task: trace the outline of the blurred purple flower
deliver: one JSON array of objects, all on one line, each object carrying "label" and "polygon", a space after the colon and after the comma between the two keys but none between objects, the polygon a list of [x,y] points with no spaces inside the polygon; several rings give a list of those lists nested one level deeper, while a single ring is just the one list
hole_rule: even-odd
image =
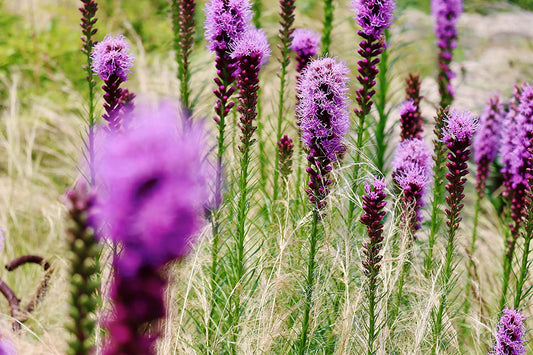
[{"label": "blurred purple flower", "polygon": [[453,51],[457,45],[457,24],[459,16],[463,10],[463,4],[462,0],[431,0],[431,8],[432,14],[435,20],[435,26],[434,28],[437,40],[438,54],[438,60],[439,72],[438,77],[439,91],[441,95],[440,107],[445,107],[451,104],[453,100],[454,93],[451,81],[455,76],[451,69],[450,64],[453,57]]},{"label": "blurred purple flower", "polygon": [[352,0],[351,4],[352,6],[352,11],[357,15],[356,19],[363,32],[368,36],[371,36],[378,40],[382,36],[383,32],[391,26],[393,18],[393,13],[396,7],[396,2],[392,0]]},{"label": "blurred purple flower", "polygon": [[121,133],[110,132],[104,135],[100,145],[106,149],[97,167],[101,187],[99,193],[100,220],[104,225],[106,233],[113,241],[122,243],[125,248],[138,250],[142,261],[159,266],[175,258],[184,256],[189,249],[189,244],[201,225],[201,213],[208,197],[206,185],[208,181],[207,165],[204,161],[205,147],[202,130],[197,126],[180,131],[178,111],[169,104],[155,110],[143,109],[136,111],[136,120],[129,131]]},{"label": "blurred purple flower", "polygon": [[317,33],[310,29],[305,28],[298,28],[294,30],[292,35],[291,48],[296,54],[297,68],[298,73],[302,72],[307,65],[313,57],[315,57],[319,49],[319,44],[321,36]]},{"label": "blurred purple flower", "polygon": [[299,104],[297,108],[297,113],[300,119],[300,124],[302,132],[302,142],[310,149],[314,149],[316,154],[325,156],[332,162],[337,161],[339,155],[345,151],[343,140],[348,131],[350,126],[347,82],[349,70],[344,62],[333,58],[326,57],[311,62],[303,73],[297,85],[299,94]]},{"label": "blurred purple flower", "polygon": [[208,42],[208,48],[212,51],[229,51],[230,47],[232,43],[241,39],[244,34],[247,30],[252,17],[251,4],[249,0],[211,0],[206,4],[205,11],[206,20],[204,24],[205,32],[205,37]]},{"label": "blurred purple flower", "polygon": [[473,140],[474,158],[477,165],[476,182],[476,189],[480,197],[484,196],[485,182],[489,174],[490,165],[497,156],[500,138],[500,130],[503,112],[503,107],[499,101],[499,96],[495,95],[489,99],[480,118],[480,127]]},{"label": "blurred purple flower", "polygon": [[131,67],[133,66],[134,56],[130,53],[130,49],[123,35],[117,35],[113,36],[109,34],[105,36],[104,40],[95,45],[91,54],[92,60],[92,70],[104,81],[109,80],[111,76],[116,75],[122,81],[126,81],[128,76],[131,72]]},{"label": "blurred purple flower", "polygon": [[0,336],[0,355],[16,355],[17,353],[16,349],[12,342],[8,339],[2,336]]},{"label": "blurred purple flower", "polygon": [[527,353],[524,345],[525,339],[525,317],[516,310],[505,308],[501,317],[498,325],[494,343],[490,355],[522,355]]}]

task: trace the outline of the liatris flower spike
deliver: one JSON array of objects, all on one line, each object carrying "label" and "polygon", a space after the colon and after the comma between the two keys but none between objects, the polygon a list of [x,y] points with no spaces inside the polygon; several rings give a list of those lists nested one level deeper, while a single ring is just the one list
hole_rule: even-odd
[{"label": "liatris flower spike", "polygon": [[493,95],[489,100],[480,118],[480,127],[474,138],[473,144],[474,154],[474,160],[477,164],[476,183],[476,188],[479,198],[484,197],[485,183],[489,173],[490,165],[497,155],[498,151],[500,136],[500,131],[503,109],[498,95]]},{"label": "liatris flower spike", "polygon": [[376,303],[379,298],[378,291],[378,276],[380,268],[380,262],[382,258],[380,254],[383,240],[383,219],[386,213],[383,210],[386,204],[385,184],[383,180],[376,179],[370,183],[365,183],[365,195],[362,196],[364,213],[360,218],[361,223],[367,226],[367,233],[370,241],[363,242],[363,251],[365,258],[362,262],[364,273],[367,278],[367,283],[366,290],[368,302],[368,313],[369,317],[368,330],[368,354],[374,353],[374,343],[379,331],[379,327],[376,323],[377,316],[376,311]]},{"label": "liatris flower spike", "polygon": [[105,112],[102,117],[109,123],[108,127],[112,130],[118,130],[121,126],[121,114],[122,107],[121,103],[122,91],[120,85],[127,80],[128,76],[131,72],[131,68],[134,60],[124,36],[120,35],[112,36],[107,34],[103,41],[96,44],[93,49],[92,54],[92,69],[104,82],[103,88],[105,92],[104,97],[105,102],[104,105]]},{"label": "liatris flower spike", "polygon": [[278,152],[280,163],[280,170],[281,176],[286,180],[290,174],[292,170],[292,157],[294,149],[294,145],[293,140],[286,135],[285,135],[277,142],[278,148]]},{"label": "liatris flower spike", "polygon": [[68,242],[71,255],[71,295],[70,299],[71,307],[71,323],[68,328],[73,338],[69,342],[69,354],[83,355],[91,353],[94,347],[93,336],[95,325],[94,319],[97,305],[97,293],[100,286],[99,277],[98,256],[100,252],[100,248],[96,239],[92,218],[93,208],[95,202],[94,193],[82,182],[78,182],[75,188],[66,193],[66,202],[72,226],[68,229]]},{"label": "liatris flower spike", "polygon": [[[279,22],[280,25],[278,33],[280,54],[278,58],[280,65],[280,71],[279,75],[280,81],[280,87],[278,99],[276,131],[276,141],[280,141],[283,131],[283,123],[287,120],[284,112],[286,104],[284,104],[286,95],[285,94],[287,69],[290,63],[290,49],[292,37],[294,31],[293,24],[294,20],[295,0],[279,0],[280,8],[281,10],[279,14],[281,18]],[[273,182],[273,195],[272,200],[276,200],[278,195],[279,186],[278,182],[279,176],[279,160],[276,155]]]},{"label": "liatris flower spike", "polygon": [[158,333],[149,335],[144,331],[147,323],[155,321],[164,316],[164,292],[166,281],[161,272],[161,267],[168,262],[185,256],[190,249],[190,245],[202,224],[202,214],[208,199],[207,184],[210,175],[205,161],[203,131],[197,126],[182,125],[186,128],[181,132],[176,108],[169,105],[154,110],[144,109],[138,111],[135,126],[121,134],[110,132],[101,139],[107,151],[98,167],[100,186],[98,197],[99,212],[98,219],[106,235],[113,241],[122,245],[123,251],[114,261],[115,273],[110,295],[115,311],[106,319],[105,324],[109,331],[109,337],[103,354],[155,354],[152,344]]},{"label": "liatris flower spike", "polygon": [[240,149],[243,153],[253,142],[252,135],[256,129],[253,125],[253,121],[257,115],[257,95],[260,69],[268,60],[270,54],[270,50],[265,33],[259,29],[249,29],[247,33],[238,41],[233,43],[231,57],[237,61],[238,72],[237,83],[239,90],[239,106],[237,110],[241,113],[240,127],[242,132]]},{"label": "liatris flower spike", "polygon": [[82,29],[82,47],[81,51],[86,55],[86,62],[83,66],[86,73],[86,79],[88,86],[88,114],[87,118],[88,128],[87,136],[85,144],[88,152],[84,152],[88,166],[89,174],[89,182],[93,187],[95,184],[95,180],[94,161],[95,157],[94,146],[94,128],[96,123],[95,110],[95,100],[94,93],[96,85],[92,71],[92,60],[91,55],[94,44],[93,36],[97,33],[97,29],[95,25],[97,21],[96,14],[98,7],[96,0],[80,0],[84,5],[78,9],[82,15],[80,24]]},{"label": "liatris flower spike", "polygon": [[174,47],[178,69],[178,78],[180,82],[180,99],[185,108],[191,110],[190,95],[190,71],[189,66],[190,62],[189,58],[194,44],[195,22],[195,16],[196,4],[195,0],[170,0],[171,16],[174,38]]},{"label": "liatris flower spike", "polygon": [[519,311],[505,308],[501,317],[498,325],[494,343],[491,352],[488,354],[495,355],[523,355],[527,353],[524,345],[525,339],[525,323],[524,325],[525,318]]},{"label": "liatris flower spike", "polygon": [[322,209],[326,204],[325,198],[329,192],[328,186],[332,183],[328,178],[328,174],[332,170],[331,163],[336,162],[346,149],[343,140],[349,130],[350,123],[348,111],[349,107],[347,93],[347,75],[349,71],[345,63],[334,58],[325,57],[311,62],[304,71],[298,83],[299,101],[297,111],[302,132],[301,140],[309,150],[308,159],[309,165],[307,169],[310,178],[309,187],[306,191],[310,200],[318,209]]},{"label": "liatris flower spike", "polygon": [[[431,180],[432,164],[432,156],[424,141],[420,139],[406,139],[398,145],[393,163],[393,178],[400,187],[403,193],[402,200],[403,204],[402,217],[402,223],[406,223],[415,238],[414,234],[420,227],[419,223],[421,219],[420,210],[423,205],[423,200],[427,187]],[[409,211],[414,211],[411,215]]]},{"label": "liatris flower spike", "polygon": [[298,28],[293,31],[291,45],[291,49],[296,53],[297,69],[296,67],[298,73],[301,73],[307,65],[317,54],[319,49],[320,35],[310,29]]},{"label": "liatris flower spike", "polygon": [[453,51],[457,45],[457,27],[458,19],[463,10],[463,0],[431,0],[431,8],[432,14],[435,20],[435,25],[434,27],[437,40],[438,54],[438,76],[437,80],[441,97],[440,103],[440,107],[445,108],[453,102],[454,92],[451,81],[455,76],[450,66],[453,56]]},{"label": "liatris flower spike", "polygon": [[352,0],[352,8],[356,15],[356,19],[361,29],[364,38],[369,39],[370,36],[373,40],[380,40],[385,30],[391,26],[393,19],[393,13],[396,7],[396,3],[392,0]]},{"label": "liatris flower spike", "polygon": [[208,48],[215,53],[215,63],[217,75],[214,79],[217,88],[213,91],[217,99],[214,109],[216,114],[214,118],[218,125],[217,152],[217,172],[215,192],[215,204],[218,206],[222,202],[221,179],[223,160],[223,153],[226,147],[225,138],[225,119],[235,104],[230,100],[235,90],[233,84],[236,77],[236,72],[235,61],[231,56],[231,45],[242,37],[249,28],[249,23],[252,17],[251,8],[251,3],[247,0],[210,0],[205,7],[205,13],[206,19],[204,24],[205,32],[205,37],[208,42]]},{"label": "liatris flower spike", "polygon": [[400,136],[401,140],[409,139],[422,138],[422,121],[421,121],[418,107],[415,104],[413,99],[405,101],[404,102],[401,107],[400,111],[401,131]]},{"label": "liatris flower spike", "polygon": [[[468,167],[467,163],[470,157],[470,147],[472,138],[477,128],[477,121],[471,113],[467,111],[460,111],[452,109],[444,120],[445,125],[442,134],[442,141],[448,149],[446,165],[448,169],[448,173],[445,176],[449,182],[445,187],[448,192],[446,200],[448,206],[445,210],[447,218],[446,223],[448,227],[447,238],[446,257],[440,279],[441,286],[443,290],[438,311],[436,317],[434,332],[435,339],[439,339],[443,326],[442,321],[448,293],[450,292],[449,285],[454,268],[453,261],[453,257],[455,249],[455,237],[461,220],[460,213],[464,205],[461,201],[465,198],[464,191],[464,186],[468,172]],[[438,342],[434,343],[433,353],[435,353]]]}]

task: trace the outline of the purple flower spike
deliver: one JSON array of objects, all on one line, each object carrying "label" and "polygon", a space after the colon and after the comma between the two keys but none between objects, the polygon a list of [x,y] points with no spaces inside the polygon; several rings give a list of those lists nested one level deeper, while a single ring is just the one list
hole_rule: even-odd
[{"label": "purple flower spike", "polygon": [[463,10],[463,4],[462,0],[431,0],[431,6],[432,14],[435,20],[435,32],[437,40],[438,54],[438,83],[441,96],[440,106],[444,108],[452,103],[454,97],[454,93],[451,81],[455,76],[450,67],[453,56],[453,51],[457,45],[457,24],[459,16]]},{"label": "purple flower spike", "polygon": [[369,242],[363,242],[363,252],[366,257],[362,262],[365,275],[371,280],[370,284],[374,284],[380,269],[380,262],[383,256],[379,255],[381,250],[382,244],[384,238],[382,234],[383,230],[383,219],[386,213],[383,210],[386,204],[385,198],[386,198],[385,188],[386,186],[383,180],[379,179],[375,179],[372,183],[364,183],[365,195],[362,196],[364,213],[360,220],[362,224],[366,225],[369,238]]},{"label": "purple flower spike", "polygon": [[464,186],[468,172],[468,167],[467,163],[470,157],[470,148],[472,137],[477,128],[477,120],[467,111],[460,111],[452,109],[444,120],[445,125],[443,129],[443,141],[446,145],[449,151],[447,156],[449,161],[445,162],[449,172],[445,175],[449,182],[445,187],[449,194],[445,199],[449,207],[445,211],[448,218],[447,223],[450,229],[449,235],[454,237],[459,224],[460,219],[459,214],[463,207],[462,201],[464,197]]},{"label": "purple flower spike", "polygon": [[355,18],[365,35],[370,36],[376,39],[380,39],[384,31],[391,26],[393,18],[393,13],[396,7],[396,3],[392,0],[352,0],[352,10],[356,13],[357,17]]},{"label": "purple flower spike", "polygon": [[419,222],[421,221],[420,210],[424,203],[423,199],[428,185],[431,179],[432,167],[432,156],[424,141],[420,139],[408,139],[399,143],[393,162],[393,178],[403,191],[402,203],[404,204],[402,214],[402,223],[407,225],[413,234],[413,238],[417,238],[413,233],[420,228]]},{"label": "purple flower spike", "polygon": [[95,45],[91,55],[93,60],[92,67],[93,71],[104,81],[108,81],[113,76],[118,77],[122,82],[126,81],[133,65],[134,60],[134,56],[130,53],[130,49],[123,35],[118,35],[114,36],[110,35],[106,35],[103,41],[100,42]]},{"label": "purple flower spike", "polygon": [[248,0],[211,0],[206,4],[205,11],[206,18],[204,26],[205,30],[205,37],[208,42],[208,48],[212,51],[229,51],[232,42],[240,40],[244,34],[248,29],[252,17],[251,4]]},{"label": "purple flower spike", "polygon": [[413,99],[411,99],[404,102],[401,107],[400,111],[401,123],[401,135],[400,133],[401,140],[417,138],[421,138],[422,132],[422,122],[420,118],[419,108],[415,103]]},{"label": "purple flower spike", "polygon": [[197,126],[182,132],[178,130],[179,122],[178,111],[170,105],[153,110],[142,108],[136,112],[137,118],[131,129],[121,134],[113,133],[105,134],[100,144],[106,148],[101,161],[97,166],[102,186],[99,195],[100,220],[108,236],[115,242],[119,242],[126,248],[135,248],[140,254],[139,262],[160,266],[173,259],[184,256],[188,252],[190,242],[201,224],[201,214],[207,198],[206,185],[208,180],[207,167],[203,162],[205,146],[202,137],[202,132]]},{"label": "purple flower spike", "polygon": [[[103,88],[105,92],[104,97],[105,102],[104,105],[105,112],[102,117],[109,122],[109,130],[119,130],[122,124],[123,100],[123,89],[119,88],[122,82],[126,81],[135,57],[129,53],[129,47],[126,42],[124,36],[120,35],[114,36],[106,35],[105,39],[101,42],[95,45],[91,55],[93,60],[92,69],[104,82]],[[128,92],[132,101],[134,96]],[[130,111],[127,107],[126,112]]]},{"label": "purple flower spike", "polygon": [[349,130],[350,123],[348,110],[349,110],[347,93],[348,69],[345,63],[334,58],[325,57],[311,62],[304,71],[297,85],[298,99],[297,115],[299,119],[301,131],[301,140],[309,150],[308,160],[309,164],[307,171],[310,177],[309,187],[306,191],[311,202],[321,209],[326,205],[325,197],[328,195],[331,182],[327,177],[332,168],[330,163],[338,161],[345,151],[343,140]]},{"label": "purple flower spike", "polygon": [[310,29],[296,28],[293,33],[291,44],[291,48],[296,54],[297,68],[297,72],[301,73],[311,60],[318,53],[321,36],[317,33]]},{"label": "purple flower spike", "polygon": [[310,149],[316,149],[318,154],[324,155],[332,162],[338,161],[337,156],[345,151],[345,147],[342,141],[344,137],[348,132],[350,124],[348,108],[347,85],[349,70],[345,63],[334,58],[325,57],[311,62],[303,74],[301,79],[298,83],[299,99],[298,114],[302,131],[302,142]]},{"label": "purple flower spike", "polygon": [[495,337],[495,341],[492,348],[491,355],[522,355],[527,353],[524,345],[525,339],[525,317],[516,310],[505,308],[497,328],[497,332]]},{"label": "purple flower spike", "polygon": [[278,147],[278,155],[280,163],[279,168],[281,176],[287,179],[292,171],[292,159],[294,147],[293,139],[289,137],[285,134],[277,143]]},{"label": "purple flower spike", "polygon": [[500,102],[498,95],[493,95],[489,100],[480,118],[480,128],[474,138],[473,144],[474,154],[474,159],[477,165],[476,182],[476,190],[480,198],[484,196],[485,184],[487,178],[489,174],[490,165],[497,155],[500,137],[500,127],[502,119],[503,107]]}]

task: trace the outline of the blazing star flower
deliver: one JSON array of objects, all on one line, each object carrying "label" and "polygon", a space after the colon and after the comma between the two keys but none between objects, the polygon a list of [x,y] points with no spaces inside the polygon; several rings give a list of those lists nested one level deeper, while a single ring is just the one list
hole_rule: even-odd
[{"label": "blazing star flower", "polygon": [[516,310],[505,308],[501,317],[498,325],[494,343],[490,355],[522,355],[527,353],[524,345],[525,339],[525,317]]},{"label": "blazing star flower", "polygon": [[365,275],[371,279],[375,279],[379,273],[382,256],[379,255],[383,240],[383,219],[386,213],[383,210],[386,204],[385,198],[386,198],[385,188],[386,186],[383,180],[379,179],[375,179],[370,183],[364,183],[365,195],[362,196],[364,213],[360,219],[361,223],[367,226],[368,235],[370,240],[363,243],[363,252],[366,257],[362,262]]},{"label": "blazing star flower", "polygon": [[400,110],[401,124],[401,131],[400,136],[402,140],[416,138],[421,138],[422,130],[422,122],[420,119],[419,109],[417,105],[415,105],[414,100],[410,99],[405,101],[402,105]]},{"label": "blazing star flower", "polygon": [[490,164],[497,156],[500,137],[500,127],[502,118],[503,108],[499,100],[499,96],[495,95],[489,99],[480,118],[480,128],[474,138],[473,144],[474,152],[474,159],[477,165],[476,181],[476,188],[479,195],[483,196],[484,193],[485,183],[489,173]]},{"label": "blazing star flower", "polygon": [[118,35],[114,36],[110,35],[106,35],[103,41],[96,44],[93,49],[91,56],[93,61],[92,66],[93,71],[104,81],[107,81],[114,75],[122,81],[126,81],[128,76],[131,72],[131,67],[133,66],[134,56],[130,53],[130,49],[123,35]]},{"label": "blazing star flower", "polygon": [[469,111],[461,111],[454,109],[452,109],[449,114],[444,121],[446,125],[444,128],[442,141],[447,145],[454,142],[465,142],[471,140],[478,127],[477,120],[473,118],[473,117]]},{"label": "blazing star flower", "polygon": [[310,61],[317,53],[319,49],[319,44],[321,36],[312,30],[308,29],[298,28],[293,31],[291,45],[291,49],[296,53],[297,67],[297,72],[300,73],[307,65]]},{"label": "blazing star flower", "polygon": [[347,83],[347,75],[349,71],[345,63],[334,58],[325,57],[311,62],[298,82],[299,104],[297,108],[302,134],[302,141],[309,149],[315,149],[316,154],[324,155],[332,162],[337,161],[339,155],[344,152],[345,147],[342,141],[349,130],[350,122],[348,110]]},{"label": "blazing star flower", "polygon": [[423,205],[423,201],[424,195],[431,179],[432,167],[432,156],[424,141],[420,139],[406,139],[398,144],[393,163],[393,178],[403,191],[403,195],[402,200],[405,205],[404,210],[414,209],[414,217],[407,221],[404,215],[402,223],[408,223],[413,233],[420,228],[419,222],[421,221],[420,210]]},{"label": "blazing star flower", "polygon": [[298,99],[297,113],[301,130],[301,140],[309,150],[308,158],[309,165],[306,170],[310,177],[309,187],[306,191],[310,201],[316,205],[319,210],[326,205],[325,197],[329,194],[328,186],[332,183],[327,177],[332,168],[330,164],[337,161],[345,151],[343,140],[349,129],[350,123],[348,111],[347,80],[348,69],[345,63],[332,58],[325,57],[311,62],[304,71],[297,85]]},{"label": "blazing star flower", "polygon": [[441,95],[441,101],[440,106],[445,107],[451,104],[453,100],[454,93],[451,81],[455,76],[450,67],[453,56],[453,51],[457,45],[457,24],[459,16],[463,10],[463,4],[462,0],[431,0],[431,6],[432,14],[435,19],[435,32],[437,40],[439,73],[438,75],[439,91]]},{"label": "blazing star flower", "polygon": [[208,48],[212,51],[229,51],[231,43],[239,40],[244,34],[248,30],[249,24],[252,18],[251,3],[247,0],[211,0],[206,4],[205,11],[206,20],[204,24],[205,32],[205,37],[208,42]]},{"label": "blazing star flower", "polygon": [[357,17],[355,18],[365,35],[378,39],[382,36],[383,32],[391,26],[393,18],[393,13],[396,7],[396,3],[392,0],[352,0],[352,10],[356,13]]},{"label": "blazing star flower", "polygon": [[[132,263],[137,263],[144,262],[160,266],[173,259],[185,255],[189,249],[189,245],[201,224],[201,215],[206,199],[207,168],[203,158],[205,144],[197,127],[186,131],[179,131],[177,126],[178,118],[177,110],[167,104],[154,111],[146,109],[136,113],[137,120],[134,127],[121,134],[105,134],[100,145],[106,148],[102,159],[97,167],[101,186],[99,197],[100,218],[104,225],[106,233],[113,241],[122,243],[124,247],[139,252],[138,258],[132,258]],[[136,269],[132,264],[132,273]]]}]

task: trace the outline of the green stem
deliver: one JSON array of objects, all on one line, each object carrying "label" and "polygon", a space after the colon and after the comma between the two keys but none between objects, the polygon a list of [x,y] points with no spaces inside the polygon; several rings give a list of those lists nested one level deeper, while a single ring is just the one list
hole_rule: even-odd
[{"label": "green stem", "polygon": [[376,327],[376,280],[377,276],[373,276],[372,280],[369,280],[370,284],[370,288],[368,296],[369,303],[368,308],[369,306],[369,324],[367,346],[368,344],[368,355],[372,355],[375,354],[374,347],[374,343],[377,336]]},{"label": "green stem", "polygon": [[324,19],[323,23],[322,42],[321,44],[322,48],[322,53],[324,56],[329,54],[329,50],[331,42],[331,37],[334,9],[333,0],[324,0]]},{"label": "green stem", "polygon": [[[388,145],[388,137],[386,131],[388,116],[385,111],[386,107],[388,87],[389,87],[387,78],[388,60],[388,52],[387,48],[383,48],[383,50],[379,64],[379,70],[377,78],[378,85],[377,90],[377,95],[375,101],[379,119],[375,131],[376,147],[375,164],[378,171],[384,174],[385,158]],[[385,33],[385,37],[388,43],[389,33],[388,29]]]},{"label": "green stem", "polygon": [[432,354],[436,354],[438,341],[442,331],[442,320],[447,301],[447,297],[450,292],[450,281],[452,274],[454,268],[452,264],[455,247],[455,236],[458,226],[458,214],[453,208],[452,211],[449,215],[449,223],[447,223],[449,227],[448,232],[448,242],[446,250],[445,264],[440,278],[440,282],[442,289],[442,294],[436,318],[434,329],[434,345],[432,350]]},{"label": "green stem", "polygon": [[[289,63],[288,46],[286,50],[282,47],[281,60],[280,87],[278,113],[276,132],[276,142],[278,142],[282,135],[282,125],[284,118],[284,107],[285,91],[286,81],[287,67]],[[278,196],[279,190],[279,158],[276,154],[275,163],[274,175],[273,194],[273,201],[276,201]]]},{"label": "green stem", "polygon": [[[510,276],[512,268],[512,263],[514,256],[516,241],[512,239],[510,228],[507,228],[505,238],[505,247],[503,267],[503,276],[502,289],[499,306],[499,311],[503,310],[507,300],[507,294],[509,283]],[[510,221],[509,211],[507,221]]]},{"label": "green stem", "polygon": [[522,290],[528,275],[529,265],[530,243],[532,238],[533,228],[533,209],[531,205],[531,197],[529,197],[530,201],[529,205],[529,215],[526,221],[527,224],[525,232],[525,240],[521,266],[519,277],[516,283],[516,293],[514,303],[514,309],[519,309],[520,303],[523,298]]},{"label": "green stem", "polygon": [[[477,232],[479,217],[480,208],[481,204],[482,197],[478,194],[475,205],[475,208],[473,224],[473,230],[471,242],[470,247],[469,258],[467,272],[467,278],[465,290],[465,297],[464,312],[465,316],[469,314],[470,306],[470,296],[471,284],[472,280],[470,275],[473,273],[473,258],[475,251],[475,247],[477,236]],[[466,320],[463,318],[463,325],[466,325]]]},{"label": "green stem", "polygon": [[444,184],[446,154],[443,143],[438,140],[435,144],[435,164],[434,168],[435,184],[433,191],[433,196],[431,205],[431,209],[430,232],[428,240],[428,250],[424,261],[425,267],[425,275],[428,279],[434,266],[433,251],[436,240],[436,236],[440,228],[442,220],[441,217],[441,211],[440,207],[444,200],[445,182]]},{"label": "green stem", "polygon": [[315,260],[317,249],[319,216],[320,212],[315,208],[313,211],[312,230],[309,239],[310,248],[308,262],[308,270],[305,287],[304,310],[302,325],[302,330],[301,334],[298,354],[302,355],[305,354],[308,344],[308,331],[309,327],[310,311],[312,307],[312,300],[313,290],[315,282],[314,278]]}]

